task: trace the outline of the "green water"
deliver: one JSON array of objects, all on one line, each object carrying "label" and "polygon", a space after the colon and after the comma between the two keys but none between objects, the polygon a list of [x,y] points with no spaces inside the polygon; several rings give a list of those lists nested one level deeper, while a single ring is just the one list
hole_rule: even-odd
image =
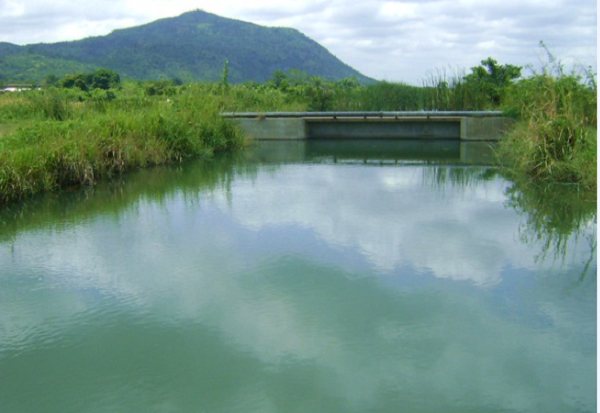
[{"label": "green water", "polygon": [[271,142],[226,157],[140,172],[86,190],[42,197],[0,210],[0,413],[163,412],[596,412],[596,242],[595,205],[585,201],[567,203],[561,194],[555,200],[520,189],[465,154],[479,152],[453,143],[335,143]]}]

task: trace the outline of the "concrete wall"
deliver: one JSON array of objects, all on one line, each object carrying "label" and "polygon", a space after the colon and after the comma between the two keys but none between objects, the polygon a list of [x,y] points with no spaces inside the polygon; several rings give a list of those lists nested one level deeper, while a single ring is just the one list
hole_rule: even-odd
[{"label": "concrete wall", "polygon": [[248,161],[255,162],[273,164],[289,163],[311,161],[327,161],[345,163],[401,163],[405,161],[419,161],[426,160],[435,162],[454,163],[463,163],[481,165],[488,165],[496,163],[493,150],[494,142],[478,141],[462,141],[454,139],[449,139],[424,141],[409,139],[348,140],[342,143],[336,140],[320,139],[305,139],[292,141],[272,140],[257,140],[250,145],[245,152]]},{"label": "concrete wall", "polygon": [[509,131],[514,127],[514,119],[503,117],[463,117],[461,121],[460,140],[496,141]]},{"label": "concrete wall", "polygon": [[241,126],[249,137],[255,139],[364,139],[413,139],[418,138],[441,139],[460,139],[466,141],[497,141],[514,126],[514,119],[498,117],[410,118],[337,119],[286,118],[282,117],[272,118],[259,116],[252,118],[233,118]]},{"label": "concrete wall", "polygon": [[497,142],[486,141],[460,140],[460,157],[461,163],[485,165],[490,165],[496,163],[496,160],[493,149]]},{"label": "concrete wall", "polygon": [[403,120],[385,119],[381,120],[337,120],[317,121],[307,120],[307,138],[312,139],[399,139],[405,138],[454,139],[460,139],[460,119],[451,120],[401,119]]},{"label": "concrete wall", "polygon": [[239,118],[234,120],[241,125],[248,136],[253,139],[306,139],[306,122],[300,118]]}]

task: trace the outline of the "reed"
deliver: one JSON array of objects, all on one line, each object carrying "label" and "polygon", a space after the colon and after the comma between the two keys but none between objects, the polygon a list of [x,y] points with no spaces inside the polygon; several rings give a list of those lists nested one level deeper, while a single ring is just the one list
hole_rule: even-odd
[{"label": "reed", "polygon": [[373,85],[366,86],[362,92],[358,97],[364,106],[360,110],[370,111],[391,110],[389,111],[419,110],[423,110],[423,94],[421,88],[403,83],[379,82]]},{"label": "reed", "polygon": [[[497,109],[497,104],[490,98],[486,92],[486,83],[480,79],[475,78],[471,75],[467,75],[464,70],[442,68],[428,74],[422,81],[424,106],[426,110],[463,110],[467,111],[488,110],[493,110]],[[473,71],[479,68],[472,68]]]},{"label": "reed", "polygon": [[212,153],[241,146],[244,142],[241,131],[233,124],[218,115],[224,103],[219,95],[206,93],[206,88],[192,86],[168,99],[161,97],[148,98],[137,94],[123,95],[113,99],[93,97],[84,102],[74,101],[61,91],[46,91],[30,94],[5,105],[13,117],[16,112],[21,119],[19,128],[0,137],[0,204],[38,193],[73,186],[93,185],[98,179],[109,177],[128,170],[166,163],[179,162],[192,157],[210,157]]},{"label": "reed", "polygon": [[518,117],[519,121],[514,131],[501,141],[498,150],[498,156],[508,176],[529,176],[536,181],[545,182],[555,182],[575,184],[588,191],[595,191],[597,184],[596,162],[597,156],[597,92],[594,75],[586,79],[577,74],[568,74],[545,71],[522,80],[508,89],[505,103],[507,112]]}]

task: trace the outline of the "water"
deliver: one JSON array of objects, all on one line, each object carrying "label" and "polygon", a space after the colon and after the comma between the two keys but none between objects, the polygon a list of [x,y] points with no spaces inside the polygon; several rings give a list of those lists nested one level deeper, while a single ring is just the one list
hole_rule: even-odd
[{"label": "water", "polygon": [[486,166],[466,165],[479,150],[452,143],[390,143],[380,144],[271,142],[230,157],[141,172],[85,191],[42,197],[0,212],[0,412],[517,412],[596,412],[596,287],[595,216],[587,205],[569,214],[558,213],[564,225],[551,226],[553,212],[530,208],[526,191],[516,197],[513,185]]}]

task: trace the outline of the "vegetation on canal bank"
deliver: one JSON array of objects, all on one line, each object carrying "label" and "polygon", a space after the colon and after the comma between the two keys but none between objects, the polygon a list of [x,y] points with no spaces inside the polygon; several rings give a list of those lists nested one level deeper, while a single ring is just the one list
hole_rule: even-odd
[{"label": "vegetation on canal bank", "polygon": [[534,182],[575,184],[587,192],[595,192],[597,187],[597,90],[595,76],[588,73],[581,75],[571,74],[565,75],[559,66],[555,66],[555,74],[548,70],[520,81],[506,90],[504,107],[519,120],[514,130],[500,142],[498,153],[501,162],[507,175],[513,179],[525,176],[532,178]]},{"label": "vegetation on canal bank", "polygon": [[243,143],[242,133],[231,123],[220,118],[221,103],[219,94],[197,85],[190,85],[174,98],[148,98],[136,88],[116,92],[96,90],[82,103],[77,92],[53,89],[30,92],[20,96],[3,96],[0,100],[1,121],[14,125],[12,132],[0,135],[0,202],[5,203],[25,196],[72,186],[92,185],[99,179],[137,168],[180,161],[187,158],[209,156],[214,152],[240,147]]},{"label": "vegetation on canal bank", "polygon": [[526,78],[521,76],[522,68],[510,65],[501,65],[489,57],[467,74],[448,75],[443,70],[429,77],[419,86],[387,82],[361,85],[354,77],[335,82],[298,71],[276,71],[266,83],[229,84],[228,65],[224,67],[221,82],[183,84],[179,81],[122,81],[116,73],[103,69],[87,74],[69,75],[62,79],[50,76],[41,90],[0,94],[0,204],[30,195],[71,186],[91,185],[99,179],[137,168],[180,161],[186,158],[208,156],[245,145],[242,133],[233,123],[218,116],[221,111],[290,111],[455,110],[476,110],[501,109],[518,120],[516,128],[499,146],[498,157],[504,173],[513,180],[526,177],[534,182],[572,184],[590,194],[596,191],[596,163],[597,91],[595,73],[567,74],[550,54],[550,65]]}]

